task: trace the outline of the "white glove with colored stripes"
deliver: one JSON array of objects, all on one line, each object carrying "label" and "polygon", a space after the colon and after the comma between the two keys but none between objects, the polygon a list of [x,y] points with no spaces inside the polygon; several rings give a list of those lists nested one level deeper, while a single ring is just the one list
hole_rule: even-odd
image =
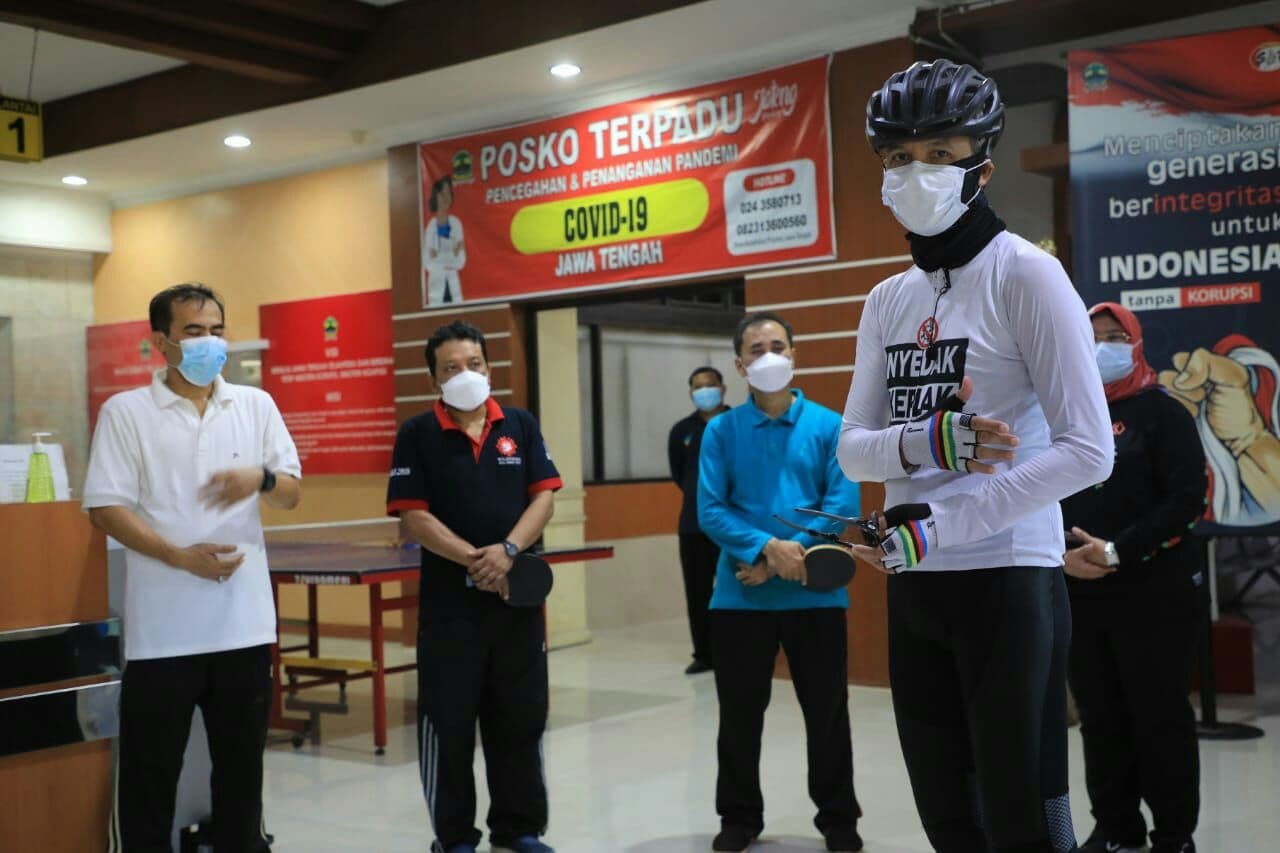
[{"label": "white glove with colored stripes", "polygon": [[904,504],[889,509],[884,516],[887,531],[879,546],[883,554],[882,561],[885,568],[893,572],[912,569],[934,551],[941,547],[931,509],[928,504]]},{"label": "white glove with colored stripes", "polygon": [[939,410],[904,425],[901,447],[903,455],[908,463],[914,466],[928,466],[950,471],[969,472],[968,461],[975,459],[978,446],[977,431],[973,428],[974,414],[948,410]]}]

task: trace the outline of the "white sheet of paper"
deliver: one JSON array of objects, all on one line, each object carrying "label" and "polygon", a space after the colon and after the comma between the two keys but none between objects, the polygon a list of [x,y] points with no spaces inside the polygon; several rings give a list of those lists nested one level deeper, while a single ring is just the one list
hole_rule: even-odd
[{"label": "white sheet of paper", "polygon": [[[0,503],[20,503],[25,502],[28,467],[34,444],[19,444],[17,445],[0,445]],[[54,480],[55,496],[58,501],[71,500],[68,474],[62,447],[58,444],[45,444]]]}]

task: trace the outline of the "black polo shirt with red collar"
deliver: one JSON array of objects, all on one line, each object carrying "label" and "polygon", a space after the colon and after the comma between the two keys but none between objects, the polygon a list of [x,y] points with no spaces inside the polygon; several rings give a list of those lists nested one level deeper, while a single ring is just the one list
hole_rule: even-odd
[{"label": "black polo shirt with red collar", "polygon": [[[455,534],[477,547],[500,543],[507,537],[537,493],[562,488],[562,481],[549,455],[535,418],[523,409],[501,406],[491,397],[486,402],[486,421],[479,439],[472,438],[457,425],[439,400],[432,410],[407,420],[398,430],[387,494],[387,513],[396,517],[405,510],[428,510]],[[420,615],[425,619],[457,618],[481,608],[499,605],[498,596],[468,587],[465,567],[422,549],[422,567]]]}]

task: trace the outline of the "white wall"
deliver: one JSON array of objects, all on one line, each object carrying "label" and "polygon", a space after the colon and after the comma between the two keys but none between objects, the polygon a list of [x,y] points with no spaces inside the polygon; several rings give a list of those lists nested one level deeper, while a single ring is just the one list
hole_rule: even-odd
[{"label": "white wall", "polygon": [[87,191],[43,187],[14,183],[0,182],[0,243],[14,246],[98,253],[111,252],[111,206],[106,198]]},{"label": "white wall", "polygon": [[6,420],[12,425],[9,434],[0,435],[0,443],[28,443],[32,431],[53,431],[53,441],[64,447],[74,497],[78,497],[87,460],[88,434],[85,328],[92,323],[94,306],[91,257],[86,254],[29,250],[0,246],[0,317],[10,318],[5,336],[12,346],[0,349],[0,359],[12,359],[9,371],[0,364],[0,377],[12,375],[12,385],[0,389],[12,418],[0,418],[0,429]]},{"label": "white wall", "polygon": [[1050,178],[1023,171],[1019,163],[1021,150],[1050,144],[1053,140],[1053,121],[1057,106],[1051,101],[1012,108],[1007,111],[1006,129],[993,157],[996,171],[986,191],[989,201],[1011,230],[1033,242],[1054,237],[1052,183]]},{"label": "white wall", "polygon": [[683,578],[679,561],[678,540],[675,535],[656,535],[616,540],[613,544],[615,551],[613,559],[594,562],[587,572],[587,621],[591,631],[622,628],[651,622],[686,619]]},{"label": "white wall", "polygon": [[[601,329],[606,469],[606,479],[665,478],[670,476],[665,445],[671,426],[695,410],[688,393],[688,376],[695,368],[708,365],[719,369],[725,378],[727,404],[736,406],[745,400],[746,386],[733,367],[734,357],[728,335],[719,334],[662,333],[618,328]],[[589,342],[587,329],[579,328],[579,344],[584,472],[589,479],[593,471]]]}]

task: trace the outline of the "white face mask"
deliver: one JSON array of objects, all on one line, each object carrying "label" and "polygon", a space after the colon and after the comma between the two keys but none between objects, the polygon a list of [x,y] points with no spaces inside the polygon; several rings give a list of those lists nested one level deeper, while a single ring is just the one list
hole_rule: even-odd
[{"label": "white face mask", "polygon": [[490,384],[488,376],[468,369],[459,373],[445,383],[441,389],[443,401],[448,405],[460,411],[468,412],[477,409],[487,400],[490,394]]},{"label": "white face mask", "polygon": [[748,385],[755,389],[769,394],[788,388],[793,376],[793,364],[791,359],[769,351],[758,358],[746,367]]},{"label": "white face mask", "polygon": [[974,169],[983,168],[985,161],[967,169],[953,165],[928,164],[917,161],[885,171],[882,183],[882,201],[893,213],[896,219],[913,234],[928,236],[940,234],[956,222],[969,207],[961,198],[966,174]]}]

